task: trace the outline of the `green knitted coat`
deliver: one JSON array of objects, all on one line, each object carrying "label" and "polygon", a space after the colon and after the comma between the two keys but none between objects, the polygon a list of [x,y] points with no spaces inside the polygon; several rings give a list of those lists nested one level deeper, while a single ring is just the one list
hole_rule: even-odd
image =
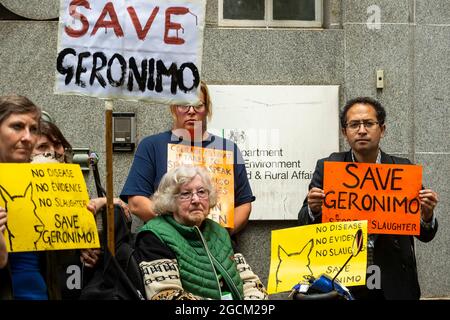
[{"label": "green knitted coat", "polygon": [[178,223],[169,215],[164,215],[152,219],[140,228],[139,232],[150,231],[154,234],[173,251],[177,259],[182,285],[185,290],[195,295],[207,298],[221,300],[221,292],[219,284],[218,275],[222,275],[222,280],[226,282],[235,300],[243,299],[243,284],[237,269],[236,263],[233,258],[234,253],[232,247],[230,238],[226,229],[210,219],[206,219],[201,228],[184,226]]}]

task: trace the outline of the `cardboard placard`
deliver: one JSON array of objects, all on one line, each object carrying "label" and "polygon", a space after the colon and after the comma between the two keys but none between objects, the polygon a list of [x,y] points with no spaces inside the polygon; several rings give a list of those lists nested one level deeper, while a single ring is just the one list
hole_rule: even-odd
[{"label": "cardboard placard", "polygon": [[366,280],[367,250],[367,221],[353,221],[351,222],[341,222],[317,224],[272,231],[271,246],[271,259],[268,289],[268,294],[290,291],[293,286],[311,276],[317,278],[324,273],[333,278],[352,254],[354,246],[354,240],[357,230],[361,229],[363,233],[363,243],[361,252],[352,258],[336,279],[345,286],[364,285]]},{"label": "cardboard placard", "polygon": [[192,165],[205,167],[210,174],[218,194],[218,202],[216,206],[211,209],[208,217],[225,227],[230,228],[234,228],[234,181],[233,158],[233,152],[221,150],[176,144],[168,144],[168,164],[167,171],[178,167],[182,165]]},{"label": "cardboard placard", "polygon": [[322,208],[322,222],[328,222],[358,220],[368,220],[368,233],[381,234],[391,234],[414,235],[420,234],[420,203],[418,195],[422,185],[422,167],[417,165],[380,164],[335,162],[324,162],[324,191],[326,196]]},{"label": "cardboard placard", "polygon": [[97,228],[93,214],[86,207],[89,201],[86,185],[79,165],[73,164],[23,164],[1,163],[0,168],[0,206],[4,207],[8,213],[7,227],[4,235],[9,252],[37,251],[48,250],[94,248],[100,248]]}]

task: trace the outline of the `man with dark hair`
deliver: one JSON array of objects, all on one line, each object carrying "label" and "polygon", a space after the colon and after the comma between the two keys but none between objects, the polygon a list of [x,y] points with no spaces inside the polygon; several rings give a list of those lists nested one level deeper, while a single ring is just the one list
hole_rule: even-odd
[{"label": "man with dark hair", "polygon": [[381,103],[374,99],[369,97],[358,97],[350,100],[344,105],[343,109],[340,114],[340,123],[342,128],[345,128],[347,123],[347,112],[353,105],[357,104],[361,104],[370,105],[374,108],[376,115],[377,120],[380,125],[384,125],[386,118],[386,112],[384,108]]},{"label": "man with dark hair", "polygon": [[[385,110],[379,102],[371,98],[365,97],[359,97],[348,101],[341,112],[340,119],[343,134],[351,147],[350,151],[331,154],[328,158],[318,160],[312,180],[309,186],[309,191],[298,216],[299,225],[320,223],[322,219],[322,206],[325,196],[323,189],[324,161],[326,161],[396,164],[411,164],[409,160],[384,153],[379,147],[380,141],[384,136],[386,128],[385,122],[386,114]],[[355,287],[352,290],[357,299],[420,299],[420,289],[418,281],[414,247],[414,240],[413,236],[382,234],[370,234],[368,241],[368,266],[375,265],[380,268],[381,276],[381,288],[370,290],[365,286]],[[431,241],[437,232],[438,224],[434,214],[434,209],[438,202],[438,195],[432,189],[424,189],[419,191],[419,197],[421,205],[421,222],[420,235],[416,237],[423,242]]]}]

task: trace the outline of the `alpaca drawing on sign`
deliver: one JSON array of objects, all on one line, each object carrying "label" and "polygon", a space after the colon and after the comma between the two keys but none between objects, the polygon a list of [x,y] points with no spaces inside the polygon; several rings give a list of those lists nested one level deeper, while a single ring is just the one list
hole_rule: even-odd
[{"label": "alpaca drawing on sign", "polygon": [[[284,248],[279,245],[278,248],[278,253],[279,263],[276,272],[276,291],[278,291],[278,286],[284,284],[288,281],[290,273],[294,272],[297,274],[304,274],[308,273],[310,274],[305,276],[311,276],[314,274],[310,268],[310,255],[314,246],[314,242],[311,238],[304,246],[300,251],[296,252],[287,253]],[[293,286],[293,283],[289,283],[288,285]]]},{"label": "alpaca drawing on sign", "polygon": [[[41,238],[45,225],[36,213],[36,205],[32,198],[33,194],[33,189],[31,181],[22,195],[17,195],[11,196],[7,190],[2,186],[0,184],[0,194],[5,204],[5,209],[8,213],[8,223],[6,224],[6,228],[11,252],[17,250],[17,246],[14,245],[16,241],[21,242],[32,234],[36,234],[36,239],[34,242],[34,248],[37,249],[37,243]],[[30,208],[30,202],[35,219],[34,223],[28,227],[24,228],[24,226],[20,225],[24,220],[14,216],[23,215],[29,215],[26,208]]]}]

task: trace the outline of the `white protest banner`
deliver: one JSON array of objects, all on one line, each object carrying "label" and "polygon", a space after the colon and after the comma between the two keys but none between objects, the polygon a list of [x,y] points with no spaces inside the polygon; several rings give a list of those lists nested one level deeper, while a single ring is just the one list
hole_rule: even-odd
[{"label": "white protest banner", "polygon": [[338,86],[294,86],[238,85],[234,86],[220,85],[208,85],[213,105],[213,117],[208,127],[208,131],[233,141],[239,146],[245,163],[250,184],[257,200],[254,202],[250,219],[257,220],[269,219],[273,220],[296,219],[305,197],[318,159],[325,157],[339,149]]},{"label": "white protest banner", "polygon": [[82,95],[108,99],[145,100],[167,104],[184,103],[196,103],[198,100],[206,0],[192,0],[188,1],[174,0],[61,0],[59,26],[58,53],[57,57],[55,93]]}]

